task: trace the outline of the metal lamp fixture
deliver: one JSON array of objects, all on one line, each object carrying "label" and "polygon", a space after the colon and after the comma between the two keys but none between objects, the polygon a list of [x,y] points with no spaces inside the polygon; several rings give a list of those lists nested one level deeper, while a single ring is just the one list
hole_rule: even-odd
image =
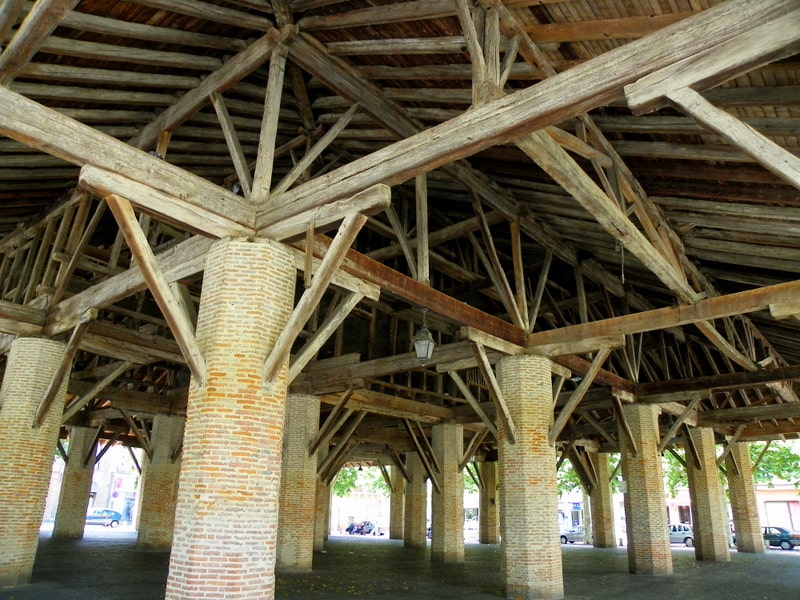
[{"label": "metal lamp fixture", "polygon": [[413,340],[414,348],[416,356],[423,364],[431,358],[435,345],[432,334],[428,329],[426,325],[426,317],[427,309],[422,309],[422,327],[417,332]]}]

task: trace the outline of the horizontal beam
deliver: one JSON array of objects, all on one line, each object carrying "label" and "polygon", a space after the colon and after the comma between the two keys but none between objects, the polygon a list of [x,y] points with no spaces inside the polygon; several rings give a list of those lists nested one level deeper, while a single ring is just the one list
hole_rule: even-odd
[{"label": "horizontal beam", "polygon": [[693,391],[714,390],[719,391],[761,386],[774,382],[800,380],[800,365],[769,369],[705,376],[687,379],[640,384],[636,388],[636,396],[642,401],[647,401],[648,397],[655,397],[659,395],[689,393]]},{"label": "horizontal beam", "polygon": [[559,343],[564,344],[591,338],[613,335],[624,335],[658,330],[752,312],[766,309],[772,304],[792,301],[800,295],[800,280],[789,282],[701,300],[694,304],[662,308],[546,331],[528,334],[528,346],[533,347]]}]

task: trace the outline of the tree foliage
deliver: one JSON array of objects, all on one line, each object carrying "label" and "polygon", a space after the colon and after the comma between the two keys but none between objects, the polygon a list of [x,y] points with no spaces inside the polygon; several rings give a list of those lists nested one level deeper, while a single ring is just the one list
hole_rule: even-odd
[{"label": "tree foliage", "polygon": [[[772,488],[776,480],[791,483],[796,487],[800,487],[800,446],[796,442],[776,441],[771,443],[754,470],[754,478],[757,484],[764,484]],[[749,450],[754,465],[763,451],[766,444],[765,442],[751,443]]]},{"label": "tree foliage", "polygon": [[338,473],[332,485],[332,489],[334,494],[339,497],[344,497],[350,494],[357,486],[358,472],[356,468],[344,467]]}]

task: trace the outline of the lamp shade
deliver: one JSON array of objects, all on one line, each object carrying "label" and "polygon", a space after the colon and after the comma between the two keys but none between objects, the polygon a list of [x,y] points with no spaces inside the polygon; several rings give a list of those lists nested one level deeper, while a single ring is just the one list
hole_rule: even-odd
[{"label": "lamp shade", "polygon": [[425,362],[431,358],[435,345],[431,332],[426,327],[422,327],[416,334],[413,341],[416,357],[421,361]]}]

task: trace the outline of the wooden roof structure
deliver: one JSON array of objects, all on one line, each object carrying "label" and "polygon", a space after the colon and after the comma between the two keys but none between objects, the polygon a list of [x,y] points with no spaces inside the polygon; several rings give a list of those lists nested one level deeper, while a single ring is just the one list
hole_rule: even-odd
[{"label": "wooden roof structure", "polygon": [[[297,252],[299,300],[282,344],[291,354],[291,389],[321,395],[327,407],[317,442],[335,444],[327,475],[348,459],[384,462],[413,447],[425,453],[427,425],[455,417],[466,425],[465,457],[492,450],[497,421],[508,417],[491,368],[498,356],[522,352],[542,353],[554,360],[555,423],[550,437],[574,458],[586,447],[615,449],[626,428],[620,421],[622,402],[657,402],[662,408],[662,450],[683,442],[685,426],[711,426],[725,441],[795,438],[800,432],[800,158],[800,3],[796,0],[273,0],[6,0],[0,9],[0,325],[4,350],[18,334],[68,339],[69,396],[63,422],[103,425],[104,436],[146,445],[151,415],[184,410],[189,372],[202,377],[203,363],[192,334],[202,288],[203,256],[215,239],[231,236],[268,237],[286,242]],[[436,337],[436,351],[424,366],[412,353],[412,338],[424,322]]]}]

